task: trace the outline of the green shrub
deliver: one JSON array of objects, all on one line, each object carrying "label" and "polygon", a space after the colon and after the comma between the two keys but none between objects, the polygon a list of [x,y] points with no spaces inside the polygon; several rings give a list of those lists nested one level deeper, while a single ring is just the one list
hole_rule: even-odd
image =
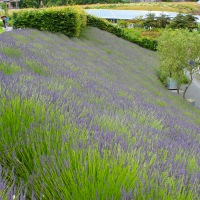
[{"label": "green shrub", "polygon": [[124,31],[122,29],[117,27],[113,25],[107,21],[103,19],[98,18],[90,15],[87,15],[87,25],[99,28],[99,29],[115,34],[117,36],[121,37],[125,34],[123,33]]},{"label": "green shrub", "polygon": [[1,26],[0,29],[0,33],[4,32],[3,28]]},{"label": "green shrub", "polygon": [[7,15],[8,14],[8,10],[7,5],[6,3],[2,3],[1,5],[3,12],[4,10],[4,15]]},{"label": "green shrub", "polygon": [[[160,80],[162,84],[166,86],[167,82],[167,78],[169,77],[169,73],[168,73],[162,69],[159,69],[157,72],[158,79]],[[189,82],[189,80],[185,74],[183,74],[181,81],[180,79],[180,84],[188,84]]]},{"label": "green shrub", "polygon": [[9,26],[13,26],[13,17],[10,15],[8,15],[8,20],[9,18],[7,25]]},{"label": "green shrub", "polygon": [[44,31],[54,32],[52,33],[58,32],[62,33],[70,37],[77,37],[85,27],[86,25],[86,14],[84,11],[74,7],[67,7],[63,8],[59,8],[39,9],[34,9],[13,13],[13,26],[15,29],[20,28],[32,28]]},{"label": "green shrub", "polygon": [[169,77],[169,75],[163,70],[159,69],[157,72],[157,75],[162,84],[165,85],[167,84],[167,77]]},{"label": "green shrub", "polygon": [[3,25],[3,22],[1,20],[0,22],[0,27],[4,26]]},{"label": "green shrub", "polygon": [[157,41],[155,40],[150,39],[146,38],[141,38],[135,37],[129,33],[130,32],[124,30],[121,28],[117,27],[114,25],[105,20],[89,15],[87,17],[87,25],[99,28],[100,29],[111,33],[114,34],[119,37],[134,43],[138,44],[138,45],[151,50],[156,50],[157,46]]}]

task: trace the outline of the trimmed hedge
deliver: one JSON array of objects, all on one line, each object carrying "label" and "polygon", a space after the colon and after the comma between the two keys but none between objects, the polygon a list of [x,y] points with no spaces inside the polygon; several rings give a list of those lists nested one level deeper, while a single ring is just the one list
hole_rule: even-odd
[{"label": "trimmed hedge", "polygon": [[34,9],[24,10],[17,12],[13,13],[13,29],[22,28],[32,28],[37,29],[43,31],[48,31],[54,33],[58,32],[66,35],[70,37],[75,37],[79,36],[82,31],[87,25],[92,26],[111,33],[119,37],[134,43],[138,44],[138,45],[151,50],[157,50],[157,41],[146,38],[138,38],[133,36],[121,28],[115,26],[107,21],[87,14],[82,10],[75,7],[66,7],[62,8],[56,8]]},{"label": "trimmed hedge", "polygon": [[86,27],[87,15],[83,10],[73,7],[66,7],[64,8],[58,8],[36,9],[32,9],[13,13],[13,27],[14,29],[21,28],[30,28],[37,29],[43,31],[47,31],[55,33],[57,32],[62,33],[70,37],[75,37],[79,36],[82,30]]},{"label": "trimmed hedge", "polygon": [[90,15],[87,15],[87,25],[99,28],[100,29],[111,33],[114,34],[119,37],[129,41],[137,44],[142,47],[152,50],[156,51],[157,49],[157,42],[156,40],[152,40],[147,38],[137,38],[132,36],[132,35],[121,28],[115,26],[107,21],[103,19],[98,18]]}]

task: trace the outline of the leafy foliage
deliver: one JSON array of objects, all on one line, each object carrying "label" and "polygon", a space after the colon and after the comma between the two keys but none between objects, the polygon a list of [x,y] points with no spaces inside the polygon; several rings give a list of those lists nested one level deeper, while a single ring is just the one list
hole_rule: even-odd
[{"label": "leafy foliage", "polygon": [[145,19],[143,23],[144,26],[151,27],[157,27],[156,17],[154,13],[150,13],[148,14],[147,14]]},{"label": "leafy foliage", "polygon": [[4,12],[4,15],[7,15],[8,14],[8,10],[7,5],[6,3],[1,3],[1,6]]},{"label": "leafy foliage", "polygon": [[181,13],[177,14],[177,16],[173,18],[169,26],[170,28],[177,29],[184,29],[188,28],[191,31],[196,28],[198,28],[198,25],[196,21],[197,18],[194,16],[190,14],[186,15],[180,14]]},{"label": "leafy foliage", "polygon": [[[162,82],[166,82],[166,77],[174,78],[178,81],[179,87],[183,82],[184,84],[185,79],[184,72],[188,71],[190,74],[190,80],[189,85],[191,84],[192,80],[192,76],[194,69],[198,67],[198,65],[197,61],[200,57],[200,35],[196,32],[191,32],[188,30],[181,30],[177,29],[175,30],[165,29],[161,35],[158,40],[158,54],[160,58],[161,63],[159,75]],[[192,61],[192,64],[188,63]]]},{"label": "leafy foliage", "polygon": [[130,32],[116,26],[110,23],[105,20],[89,15],[87,17],[87,24],[90,26],[96,27],[102,30],[104,30],[113,34],[124,39],[134,43],[138,44],[138,45],[148,49],[155,50],[156,50],[157,46],[157,41],[152,39],[146,38],[142,38],[134,37]]},{"label": "leafy foliage", "polygon": [[79,36],[82,30],[85,28],[86,24],[86,13],[82,10],[78,9],[74,7],[68,7],[64,8],[55,8],[43,9],[37,10],[35,9],[13,13],[13,26],[15,29],[18,28],[32,28],[44,31],[57,32],[62,33],[70,37]]},{"label": "leafy foliage", "polygon": [[164,14],[162,14],[158,17],[157,18],[157,27],[161,28],[165,28],[168,24],[169,25],[171,20],[169,16]]}]

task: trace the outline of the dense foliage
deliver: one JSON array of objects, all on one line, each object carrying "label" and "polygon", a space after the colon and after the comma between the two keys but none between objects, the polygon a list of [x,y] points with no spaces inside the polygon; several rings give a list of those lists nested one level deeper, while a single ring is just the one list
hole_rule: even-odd
[{"label": "dense foliage", "polygon": [[192,14],[188,14],[184,15],[180,13],[178,14],[172,19],[167,15],[163,14],[159,14],[161,15],[156,17],[155,13],[150,13],[146,15],[145,18],[137,18],[130,20],[120,20],[120,24],[118,24],[127,28],[130,23],[133,24],[133,27],[139,27],[147,29],[156,28],[162,28],[183,29],[188,29],[191,31],[198,28],[197,18],[193,15]]},{"label": "dense foliage", "polygon": [[177,16],[173,18],[169,26],[170,28],[177,29],[189,29],[191,31],[198,28],[197,18],[194,16],[190,14],[186,15],[181,14],[177,14]]},{"label": "dense foliage", "polygon": [[61,8],[37,9],[28,10],[17,12],[13,14],[13,26],[15,29],[18,28],[32,28],[45,31],[62,33],[70,37],[79,36],[82,30],[85,28],[86,24],[86,13],[82,10],[78,9],[74,7],[64,7],[66,8]]},{"label": "dense foliage", "polygon": [[[3,15],[7,15],[8,14],[8,10],[7,5],[6,3],[2,3],[0,4],[2,9],[1,11],[0,9],[1,14]],[[4,13],[2,13],[3,10]]]},{"label": "dense foliage", "polygon": [[140,37],[140,38],[136,36],[136,37],[127,30],[125,30],[112,24],[105,20],[89,15],[87,17],[87,25],[99,28],[99,29],[104,30],[129,41],[137,44],[145,48],[152,50],[156,50],[157,46],[157,42],[156,40],[143,37]]},{"label": "dense foliage", "polygon": [[22,199],[73,199],[93,199],[113,199],[117,200],[138,199],[198,200],[200,192],[200,160],[199,156],[200,148],[200,112],[194,108],[189,106],[177,95],[166,91],[157,79],[156,74],[156,68],[159,64],[154,52],[145,49],[96,28],[89,28],[78,38],[69,38],[63,35],[59,35],[27,29],[0,34],[0,131],[1,135],[0,146],[0,172],[0,195],[4,198],[12,199],[20,194]]},{"label": "dense foliage", "polygon": [[151,13],[147,14],[147,15],[143,21],[142,25],[143,23],[143,26],[150,28],[148,27],[161,28],[165,28],[169,23],[170,25],[170,17],[164,14],[159,15],[161,16],[156,17],[154,13]]},{"label": "dense foliage", "polygon": [[178,83],[179,87],[185,80],[184,75],[187,71],[190,75],[190,79],[189,84],[185,91],[184,90],[183,98],[185,98],[185,95],[186,91],[192,82],[193,78],[193,73],[195,72],[199,65],[200,51],[200,35],[196,32],[190,32],[189,30],[177,29],[175,30],[167,29],[163,31],[161,35],[158,39],[158,54],[160,58],[161,64],[159,74],[159,78],[164,82],[166,82],[167,77],[174,78],[178,81]]}]

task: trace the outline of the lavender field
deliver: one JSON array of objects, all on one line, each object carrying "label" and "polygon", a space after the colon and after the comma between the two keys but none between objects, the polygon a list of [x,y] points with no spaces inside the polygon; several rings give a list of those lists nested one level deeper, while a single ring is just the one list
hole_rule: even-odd
[{"label": "lavender field", "polygon": [[200,199],[200,111],[190,106],[179,96],[166,90],[158,80],[156,73],[159,63],[156,57],[156,53],[142,48],[103,31],[88,27],[80,37],[71,39],[63,35],[59,35],[28,29],[7,32],[0,35],[0,195],[3,200],[12,199],[77,200],[195,200]]}]

